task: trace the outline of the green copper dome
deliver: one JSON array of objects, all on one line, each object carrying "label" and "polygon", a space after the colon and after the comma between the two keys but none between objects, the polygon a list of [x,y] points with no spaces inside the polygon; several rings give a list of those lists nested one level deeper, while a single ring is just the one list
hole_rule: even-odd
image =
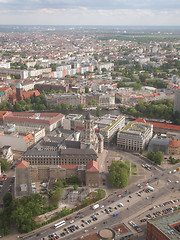
[{"label": "green copper dome", "polygon": [[23,88],[21,84],[22,83],[17,83],[16,88],[22,89]]}]

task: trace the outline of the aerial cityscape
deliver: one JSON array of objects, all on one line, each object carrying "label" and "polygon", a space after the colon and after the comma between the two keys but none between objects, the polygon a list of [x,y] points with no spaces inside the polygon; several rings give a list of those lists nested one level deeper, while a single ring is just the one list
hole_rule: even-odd
[{"label": "aerial cityscape", "polygon": [[138,1],[88,1],[30,1],[23,3],[17,0],[10,1],[2,0],[0,4],[0,126],[0,240],[54,240],[58,239],[69,240],[176,240],[180,239],[180,13],[180,3],[176,1],[146,1],[142,4]]}]

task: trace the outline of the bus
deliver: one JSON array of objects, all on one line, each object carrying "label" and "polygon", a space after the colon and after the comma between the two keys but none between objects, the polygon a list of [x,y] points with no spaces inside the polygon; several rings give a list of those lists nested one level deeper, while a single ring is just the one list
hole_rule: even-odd
[{"label": "bus", "polygon": [[62,221],[61,221],[55,224],[54,227],[55,229],[60,227],[66,224],[66,221],[64,220]]}]

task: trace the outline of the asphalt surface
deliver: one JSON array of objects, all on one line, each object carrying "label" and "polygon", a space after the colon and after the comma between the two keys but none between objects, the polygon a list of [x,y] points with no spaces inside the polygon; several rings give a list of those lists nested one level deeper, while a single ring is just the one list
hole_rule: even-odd
[{"label": "asphalt surface", "polygon": [[[179,184],[175,183],[175,181],[179,180],[179,173],[168,174],[169,171],[174,169],[174,166],[170,169],[161,171],[159,168],[154,167],[151,173],[152,177],[147,179],[150,185],[154,187],[155,191],[148,193],[142,192],[141,197],[137,196],[137,192],[142,191],[135,185],[131,186],[133,187],[128,188],[128,192],[131,192],[131,194],[126,194],[125,192],[121,192],[121,195],[125,195],[125,197],[117,197],[118,192],[111,195],[105,200],[100,201],[99,205],[102,206],[103,204],[106,208],[110,207],[114,208],[117,204],[122,203],[125,205],[121,208],[117,207],[117,210],[114,209],[110,214],[100,212],[105,208],[101,209],[93,210],[89,207],[85,209],[80,210],[81,214],[74,213],[71,217],[75,222],[71,224],[67,220],[65,225],[59,228],[55,229],[53,228],[54,224],[51,224],[51,226],[47,226],[42,229],[40,229],[33,233],[28,234],[21,239],[34,240],[39,240],[43,237],[46,237],[54,232],[59,234],[63,232],[63,229],[73,224],[78,225],[82,224],[81,220],[88,220],[92,218],[90,216],[98,212],[101,214],[97,216],[98,220],[89,224],[82,228],[61,238],[59,239],[73,239],[81,236],[87,234],[97,231],[104,227],[112,225],[118,222],[123,222],[127,219],[131,218],[132,215],[141,211],[146,208],[151,206],[159,199],[163,199],[166,195],[176,191],[180,196],[179,188]],[[143,189],[147,187],[145,183],[139,182],[143,187]],[[112,213],[119,212],[118,216],[114,217]],[[167,179],[172,180],[168,183]],[[79,219],[80,216],[83,216],[83,218]],[[88,232],[84,232],[85,228]],[[130,195],[133,198],[129,198]],[[76,215],[79,218],[75,218]],[[96,229],[92,229],[95,227],[96,225]],[[139,161],[141,162],[141,158]],[[126,201],[129,200],[129,202]]]}]

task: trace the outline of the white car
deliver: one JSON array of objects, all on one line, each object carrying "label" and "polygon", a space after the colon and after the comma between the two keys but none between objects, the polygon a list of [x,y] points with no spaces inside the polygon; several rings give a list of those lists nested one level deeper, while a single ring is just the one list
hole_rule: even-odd
[{"label": "white car", "polygon": [[73,221],[75,220],[72,220],[71,219],[70,224],[75,222]]},{"label": "white car", "polygon": [[169,182],[171,182],[171,180],[169,179],[166,180]]},{"label": "white car", "polygon": [[102,204],[101,209],[104,208],[104,204],[103,206]]},{"label": "white car", "polygon": [[136,225],[133,221],[129,221],[129,224],[133,227],[137,226]]},{"label": "white car", "polygon": [[168,174],[171,174],[173,172],[169,171]]},{"label": "white car", "polygon": [[88,232],[87,228],[86,230],[85,228],[84,232]]},{"label": "white car", "polygon": [[176,182],[175,180],[175,183],[179,183],[178,179]]},{"label": "white car", "polygon": [[174,173],[178,170],[174,169],[176,170],[173,170],[173,174]]}]

